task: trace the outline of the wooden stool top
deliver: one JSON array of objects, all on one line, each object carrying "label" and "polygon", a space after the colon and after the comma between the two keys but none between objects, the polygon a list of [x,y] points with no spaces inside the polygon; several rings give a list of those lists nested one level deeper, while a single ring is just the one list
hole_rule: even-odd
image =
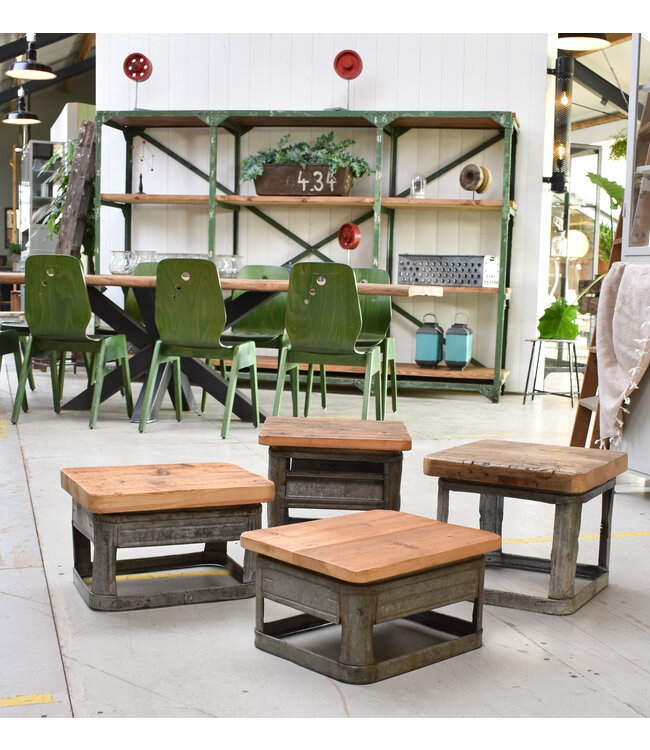
[{"label": "wooden stool top", "polygon": [[478,556],[500,548],[500,537],[493,533],[449,524],[397,511],[373,510],[347,515],[245,532],[241,536],[242,547],[269,557],[350,583],[365,583],[382,580]]},{"label": "wooden stool top", "polygon": [[99,514],[199,508],[208,508],[254,504],[271,501],[274,496],[274,484],[269,480],[230,463],[184,463],[180,464],[164,464],[67,468],[61,470],[61,486],[80,504],[90,512]]},{"label": "wooden stool top", "polygon": [[627,469],[627,454],[623,452],[587,448],[492,440],[481,440],[427,455],[424,459],[424,473],[445,479],[522,488],[531,488],[562,494],[582,494],[616,477]]},{"label": "wooden stool top", "polygon": [[411,438],[403,422],[345,419],[277,417],[268,417],[260,429],[258,444],[279,447],[334,448],[349,450],[400,451],[411,449]]}]

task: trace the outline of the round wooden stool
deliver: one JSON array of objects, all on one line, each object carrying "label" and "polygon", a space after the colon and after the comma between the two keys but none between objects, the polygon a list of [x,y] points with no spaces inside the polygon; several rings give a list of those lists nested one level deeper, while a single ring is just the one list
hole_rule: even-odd
[{"label": "round wooden stool", "polygon": [[[551,559],[509,554],[499,551],[487,556],[487,564],[546,573],[550,574],[548,598],[522,593],[485,589],[485,603],[552,614],[571,614],[588,601],[608,584],[610,531],[615,478],[627,469],[627,454],[615,451],[492,440],[481,440],[427,455],[424,459],[424,474],[438,477],[438,520],[447,522],[449,510],[449,494],[450,490],[480,494],[480,527],[501,535],[504,496],[553,504],[555,510]],[[602,496],[602,505],[598,560],[596,565],[577,564],[577,557],[582,505],[596,496]],[[575,592],[576,577],[589,579],[590,583]]]},{"label": "round wooden stool", "polygon": [[[246,553],[243,567],[227,555],[227,542],[239,540],[240,533],[261,527],[261,503],[273,499],[273,484],[265,478],[229,463],[108,466],[62,469],[61,485],[73,498],[72,520],[75,585],[90,608],[100,610],[127,610],[252,597],[255,593],[252,557]],[[203,543],[203,551],[117,561],[117,549],[154,546]],[[209,571],[195,571],[187,575],[168,572],[206,566]],[[94,557],[91,561],[91,542],[94,547]]]},{"label": "round wooden stool", "polygon": [[[340,681],[361,684],[375,682],[480,647],[482,642],[482,620],[484,553],[499,548],[500,539],[493,533],[446,524],[402,512],[376,510],[249,532],[241,536],[242,547],[257,553],[255,646]],[[278,602],[304,613],[265,623],[264,619],[264,599]],[[473,603],[469,620],[432,610],[464,600]],[[408,620],[407,633],[400,632],[398,620]],[[379,639],[374,626],[391,629]],[[333,624],[340,624],[340,635],[331,632]]]}]

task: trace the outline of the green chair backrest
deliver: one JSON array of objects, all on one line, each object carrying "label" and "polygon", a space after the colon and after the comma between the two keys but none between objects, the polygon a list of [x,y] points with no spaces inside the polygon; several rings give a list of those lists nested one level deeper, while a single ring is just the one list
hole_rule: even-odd
[{"label": "green chair backrest", "polygon": [[[232,327],[232,332],[240,336],[247,336],[251,339],[265,337],[276,337],[282,335],[285,329],[285,322],[287,298],[287,292],[281,292],[247,315],[239,322]],[[271,279],[288,280],[290,271],[281,266],[255,265],[245,265],[241,269],[237,277],[247,279]],[[236,289],[232,294],[233,299],[245,292]]]},{"label": "green chair backrest", "polygon": [[[364,340],[380,340],[385,337],[390,325],[392,316],[392,308],[391,297],[383,295],[372,295],[360,294],[359,299],[362,317],[362,327],[359,339]],[[373,283],[390,284],[390,277],[386,270],[378,268],[355,268],[354,272],[357,283]]]},{"label": "green chair backrest", "polygon": [[91,309],[81,262],[78,258],[68,255],[30,255],[25,262],[25,317],[31,333],[35,338],[82,342],[88,340],[86,331],[91,317]]},{"label": "green chair backrest", "polygon": [[[129,315],[137,321],[142,322],[142,317],[133,289],[129,288],[126,294],[124,308]],[[156,276],[158,261],[145,261],[138,264],[133,271],[133,276]]]},{"label": "green chair backrest", "polygon": [[213,348],[221,346],[220,339],[226,320],[226,315],[221,286],[215,264],[211,260],[170,258],[161,260],[157,267],[155,319],[161,340],[166,344],[199,348]]},{"label": "green chair backrest", "polygon": [[293,349],[328,354],[354,353],[356,343],[361,327],[361,313],[353,270],[348,265],[326,262],[299,262],[291,268],[287,303],[286,328]]}]

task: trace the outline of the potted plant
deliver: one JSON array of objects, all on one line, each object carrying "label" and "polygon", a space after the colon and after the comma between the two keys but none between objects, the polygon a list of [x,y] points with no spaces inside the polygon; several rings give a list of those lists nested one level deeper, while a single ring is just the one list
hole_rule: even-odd
[{"label": "potted plant", "polygon": [[244,158],[241,163],[241,182],[254,179],[257,195],[348,195],[354,178],[371,174],[373,171],[366,160],[351,153],[347,148],[356,142],[350,138],[335,142],[333,132],[319,136],[311,147],[307,142],[288,144],[290,134],[284,135],[276,145]]},{"label": "potted plant", "polygon": [[[578,304],[569,304],[565,297],[560,297],[547,307],[538,322],[538,328],[539,338],[546,339],[564,339],[573,340],[577,337],[579,330],[575,320],[579,308]],[[604,272],[590,282],[576,297],[576,303],[604,278]]]}]

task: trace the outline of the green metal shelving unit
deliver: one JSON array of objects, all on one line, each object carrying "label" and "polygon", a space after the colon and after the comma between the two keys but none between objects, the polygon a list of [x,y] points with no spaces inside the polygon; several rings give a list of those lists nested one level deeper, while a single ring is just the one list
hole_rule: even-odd
[{"label": "green metal shelving unit", "polygon": [[[133,206],[139,204],[205,205],[208,213],[208,255],[214,259],[217,209],[233,210],[233,255],[238,252],[240,210],[247,210],[294,241],[301,250],[283,263],[295,263],[310,255],[329,262],[322,248],[337,238],[338,229],[313,244],[305,241],[262,210],[274,202],[263,197],[240,195],[239,169],[242,137],[253,128],[367,128],[376,130],[376,155],[374,195],[364,197],[352,196],[343,198],[313,197],[299,200],[301,206],[358,207],[364,211],[351,221],[358,224],[373,220],[373,265],[378,266],[382,234],[382,215],[386,216],[387,270],[392,268],[394,244],[395,212],[408,206],[408,190],[396,193],[396,178],[400,137],[413,129],[476,129],[494,131],[485,141],[426,177],[427,182],[431,182],[498,142],[503,141],[503,188],[501,201],[448,201],[430,200],[418,201],[418,209],[444,210],[457,208],[500,212],[500,274],[497,294],[494,366],[489,369],[474,361],[472,375],[459,376],[444,370],[426,371],[417,377],[399,376],[398,385],[434,389],[478,391],[494,402],[498,401],[506,379],[505,365],[509,298],[509,278],[513,224],[516,211],[514,200],[515,164],[518,127],[515,115],[510,112],[489,112],[351,111],[343,110],[307,111],[277,111],[202,110],[172,111],[135,110],[131,111],[98,111],[96,115],[97,159],[95,213],[98,229],[102,204],[122,210],[125,224],[125,249],[130,250]],[[153,196],[133,192],[130,158],[133,139],[140,137],[206,181],[208,185],[207,196]],[[110,127],[122,131],[125,139],[125,192],[121,194],[103,194],[101,188],[102,127]],[[157,139],[154,131],[162,128],[197,128],[209,131],[209,168],[207,173],[189,162]],[[217,142],[223,136],[233,137],[235,166],[231,187],[217,181]],[[383,196],[381,179],[388,151],[389,195]],[[393,309],[416,326],[422,322],[395,303]],[[283,205],[297,205],[288,200]],[[450,292],[461,288],[444,288]]]}]

